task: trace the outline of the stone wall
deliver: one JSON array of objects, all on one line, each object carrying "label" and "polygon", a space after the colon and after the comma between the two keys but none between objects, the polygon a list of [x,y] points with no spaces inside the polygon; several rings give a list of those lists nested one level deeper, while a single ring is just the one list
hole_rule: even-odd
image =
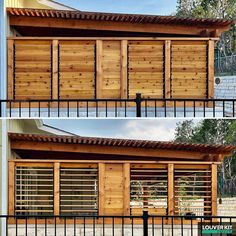
[{"label": "stone wall", "polygon": [[232,197],[234,198],[222,198],[222,204],[219,204],[219,200],[218,202],[218,206],[217,204],[218,209],[217,214],[220,216],[236,216],[236,197]]},{"label": "stone wall", "polygon": [[235,76],[231,76],[215,77],[220,79],[220,83],[218,84],[215,83],[215,98],[235,98],[236,100],[236,74]]},{"label": "stone wall", "polygon": [[[215,77],[215,87],[214,98],[221,99],[236,99],[236,75],[234,76],[229,76]],[[225,111],[229,113],[229,116],[232,116],[233,110],[233,106],[232,102],[225,102]],[[219,107],[223,107],[223,103],[222,102],[218,102],[216,105]],[[218,77],[219,79],[219,84],[216,84],[216,77],[218,81]],[[236,103],[235,106],[234,110],[236,113]]]}]

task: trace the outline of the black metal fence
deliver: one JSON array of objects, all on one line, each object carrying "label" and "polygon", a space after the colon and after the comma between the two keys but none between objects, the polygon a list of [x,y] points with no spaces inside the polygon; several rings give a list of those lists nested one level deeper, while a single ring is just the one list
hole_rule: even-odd
[{"label": "black metal fence", "polygon": [[12,235],[17,236],[23,235],[28,236],[46,235],[74,236],[78,235],[89,236],[97,236],[95,235],[104,236],[114,236],[118,235],[127,236],[160,236],[169,235],[173,236],[178,235],[184,236],[191,235],[203,235],[201,230],[203,225],[207,223],[209,225],[226,223],[231,225],[236,222],[236,216],[232,217],[220,216],[215,217],[211,216],[154,216],[148,215],[148,211],[144,211],[142,216],[74,216],[76,215],[68,216],[10,216],[0,216],[3,233],[8,236]]},{"label": "black metal fence", "polygon": [[220,118],[225,117],[235,117],[236,111],[236,99],[176,99],[172,98],[168,99],[158,98],[143,98],[141,94],[137,93],[135,98],[125,99],[75,99],[45,100],[0,100],[0,117],[7,117],[210,117],[216,117]]}]

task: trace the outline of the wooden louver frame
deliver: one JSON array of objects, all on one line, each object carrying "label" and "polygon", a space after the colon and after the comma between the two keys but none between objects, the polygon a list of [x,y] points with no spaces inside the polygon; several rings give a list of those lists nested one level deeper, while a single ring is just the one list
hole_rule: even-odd
[{"label": "wooden louver frame", "polygon": [[[206,38],[199,39],[189,38],[166,38],[161,39],[149,38],[109,38],[105,39],[87,38],[76,38],[72,39],[62,38],[31,38],[19,37],[8,39],[8,99],[16,99],[16,88],[21,89],[21,95],[23,90],[27,90],[24,83],[32,83],[34,88],[36,86],[35,77],[26,82],[26,77],[19,80],[19,74],[16,81],[16,63],[15,59],[17,52],[15,47],[16,43],[29,42],[44,43],[48,42],[51,46],[50,48],[51,62],[49,67],[51,78],[48,82],[44,81],[47,85],[40,84],[41,89],[48,85],[51,90],[48,94],[48,99],[71,98],[82,98],[77,94],[73,97],[73,93],[77,90],[84,94],[87,89],[94,89],[94,91],[90,91],[92,95],[88,98],[110,98],[106,95],[106,91],[113,95],[112,88],[119,83],[120,93],[119,98],[133,97],[134,91],[141,92],[143,87],[147,90],[150,86],[141,86],[137,83],[137,88],[132,87],[133,91],[130,97],[130,91],[131,87],[129,83],[131,80],[129,73],[131,68],[129,60],[130,56],[129,47],[134,42],[149,42],[162,43],[163,59],[157,62],[164,64],[160,72],[163,76],[163,80],[158,82],[155,76],[149,81],[154,90],[163,90],[162,98],[169,98],[173,97],[172,85],[173,81],[172,69],[173,65],[172,60],[172,46],[181,42],[193,43],[192,48],[189,52],[192,58],[195,58],[191,52],[194,48],[194,43],[204,43],[206,47],[206,64],[204,65],[205,71],[206,85],[204,98],[213,98],[214,92],[214,39]],[[63,64],[66,71],[65,64],[69,63],[72,68],[77,67],[75,66],[83,61],[70,61],[61,60],[62,51],[62,47],[69,46],[70,41],[73,49],[73,43],[77,41],[82,42],[93,43],[91,54],[89,57],[93,57],[94,62],[90,69],[92,78],[87,87],[86,83],[89,81],[75,82],[76,77],[70,77],[69,81],[74,81],[76,84],[68,84],[65,80],[65,76],[63,82],[63,70],[59,67]],[[110,71],[105,72],[103,67],[104,51],[105,42],[120,42],[120,51],[119,76],[120,80],[118,82],[115,74],[116,79],[109,82],[105,81],[104,74]],[[28,70],[23,66],[28,64],[26,60],[27,56],[21,50],[20,55],[21,70]],[[151,70],[156,69],[155,61],[148,65],[141,65],[147,67]],[[117,66],[117,61],[109,64],[112,70]],[[62,54],[68,59],[74,54]],[[63,89],[69,90],[67,95],[62,93]],[[188,68],[181,68],[184,74]],[[195,82],[198,87],[204,85],[198,85],[197,79]],[[142,62],[135,61],[136,65]],[[162,86],[157,88],[159,82]],[[193,64],[193,70],[197,65]],[[33,60],[30,62],[33,67]],[[150,50],[155,50],[155,46]],[[147,97],[144,92],[143,97]],[[82,54],[78,57],[82,58]],[[39,52],[40,55],[44,52]],[[143,58],[144,61],[148,58]],[[70,53],[69,48],[68,49],[68,53]],[[31,77],[33,75],[26,75]],[[176,66],[180,66],[178,63]]]}]

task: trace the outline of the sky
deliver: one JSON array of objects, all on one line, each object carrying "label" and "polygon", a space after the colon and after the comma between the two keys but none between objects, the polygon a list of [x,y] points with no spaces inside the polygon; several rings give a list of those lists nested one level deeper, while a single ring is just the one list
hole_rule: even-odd
[{"label": "sky", "polygon": [[[165,141],[170,141],[174,139],[175,130],[177,122],[183,121],[183,119],[147,119],[143,120],[131,119],[82,119],[46,119],[42,121],[46,124],[68,131],[73,133],[77,135],[91,137],[108,137],[117,138],[140,139],[148,140]],[[198,122],[201,120],[195,119],[194,122]]]},{"label": "sky", "polygon": [[77,9],[83,11],[102,12],[125,13],[149,14],[158,15],[170,15],[174,13],[176,9],[176,4],[177,0],[144,0],[146,1],[138,0],[56,0],[59,2]]}]

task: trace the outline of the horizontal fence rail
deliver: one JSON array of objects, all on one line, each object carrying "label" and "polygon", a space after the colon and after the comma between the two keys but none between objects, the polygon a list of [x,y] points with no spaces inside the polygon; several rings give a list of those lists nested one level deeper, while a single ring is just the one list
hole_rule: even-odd
[{"label": "horizontal fence rail", "polygon": [[71,99],[49,100],[0,100],[0,117],[15,117],[209,117],[207,118],[215,117],[219,118],[224,117],[236,117],[236,99],[179,99],[171,98],[167,99],[159,98],[142,98],[141,94],[137,93],[135,98],[131,99]]},{"label": "horizontal fence rail", "polygon": [[143,211],[143,215],[137,216],[99,216],[77,215],[67,215],[53,216],[45,215],[36,216],[4,215],[0,216],[1,224],[3,226],[2,231],[5,231],[3,235],[12,236],[12,235],[17,236],[23,235],[28,236],[47,235],[74,236],[78,235],[85,236],[97,236],[95,235],[104,236],[114,236],[118,235],[125,236],[162,236],[166,235],[175,236],[193,236],[202,235],[202,233],[198,234],[203,225],[207,224],[211,226],[215,224],[227,224],[232,225],[236,223],[236,216],[195,216],[191,215],[185,216],[169,216],[149,215],[147,211]]}]

